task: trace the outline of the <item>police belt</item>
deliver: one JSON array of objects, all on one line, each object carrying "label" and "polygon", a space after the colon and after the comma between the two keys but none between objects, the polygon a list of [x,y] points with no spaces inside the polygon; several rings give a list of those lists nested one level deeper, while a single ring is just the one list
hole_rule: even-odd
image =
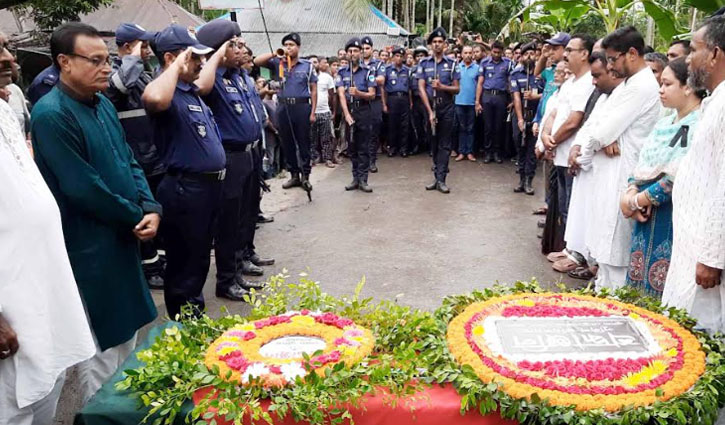
[{"label": "police belt", "polygon": [[369,106],[371,102],[369,100],[359,99],[355,99],[353,100],[348,100],[348,106],[352,106],[355,108],[359,108],[365,106]]},{"label": "police belt", "polygon": [[311,99],[308,97],[287,97],[285,98],[279,98],[279,102],[285,104],[289,105],[302,104],[311,104]]},{"label": "police belt", "polygon": [[248,152],[256,148],[259,143],[259,139],[252,142],[244,144],[240,143],[236,144],[231,144],[231,143],[223,145],[225,151],[230,152]]},{"label": "police belt", "polygon": [[447,106],[445,105],[453,104],[453,98],[451,97],[434,96],[433,99],[433,104],[437,106]]},{"label": "police belt", "polygon": [[484,94],[487,94],[495,96],[507,95],[509,93],[508,92],[504,90],[486,89],[484,90]]},{"label": "police belt", "polygon": [[219,171],[211,172],[193,172],[177,170],[171,170],[171,169],[167,171],[167,174],[173,177],[178,176],[191,179],[209,181],[223,181],[226,176],[226,168]]},{"label": "police belt", "polygon": [[386,94],[390,97],[407,97],[408,93],[407,91],[405,92],[389,92]]}]

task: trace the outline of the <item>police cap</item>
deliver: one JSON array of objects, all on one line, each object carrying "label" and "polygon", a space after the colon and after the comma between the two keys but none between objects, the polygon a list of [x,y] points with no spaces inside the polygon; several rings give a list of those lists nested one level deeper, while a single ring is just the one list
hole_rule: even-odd
[{"label": "police cap", "polygon": [[299,46],[301,46],[301,38],[299,34],[294,32],[286,35],[282,38],[282,42],[283,46],[286,41],[291,41],[298,45]]},{"label": "police cap", "polygon": [[147,31],[139,25],[130,23],[122,23],[116,30],[115,34],[117,44],[129,43],[137,40],[146,41],[150,41],[155,37],[156,33]]},{"label": "police cap", "polygon": [[424,46],[419,46],[414,49],[414,55],[417,55],[421,53],[427,55],[429,54],[428,49]]},{"label": "police cap", "polygon": [[445,41],[447,38],[447,34],[444,28],[440,27],[439,27],[434,30],[430,34],[427,39],[428,44],[432,43],[433,39],[439,37],[444,39]]},{"label": "police cap", "polygon": [[520,52],[522,55],[529,51],[536,50],[537,46],[536,42],[533,41],[522,45],[520,48]]},{"label": "police cap", "polygon": [[194,54],[203,55],[210,53],[213,49],[200,43],[197,39],[192,36],[186,28],[176,24],[173,24],[158,33],[155,37],[155,51],[160,54],[181,50],[191,47]]},{"label": "police cap", "polygon": [[346,43],[345,48],[346,52],[350,47],[362,48],[362,43],[359,37],[353,37]]},{"label": "police cap", "polygon": [[405,55],[406,51],[405,48],[404,48],[400,46],[396,46],[392,49],[391,54],[393,55],[398,54]]},{"label": "police cap", "polygon": [[373,47],[373,42],[371,37],[369,36],[363,36],[361,39],[361,43],[364,45],[368,45],[372,47]]},{"label": "police cap", "polygon": [[197,39],[203,44],[216,50],[220,47],[227,41],[242,34],[239,25],[236,23],[228,20],[220,19],[215,19],[201,27],[197,32]]}]

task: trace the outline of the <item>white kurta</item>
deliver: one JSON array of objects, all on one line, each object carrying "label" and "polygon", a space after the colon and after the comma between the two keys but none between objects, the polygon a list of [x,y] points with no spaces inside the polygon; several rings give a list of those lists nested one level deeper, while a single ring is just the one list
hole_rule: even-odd
[{"label": "white kurta", "polygon": [[[628,179],[637,163],[640,150],[647,140],[659,117],[661,106],[659,98],[657,81],[649,68],[645,67],[619,85],[607,99],[606,108],[591,128],[588,139],[582,148],[595,152],[592,162],[594,180],[589,212],[594,219],[587,228],[586,243],[591,255],[597,262],[617,267],[626,267],[629,263],[633,222],[622,215],[619,205],[621,195],[626,191]],[[619,143],[620,155],[612,158],[606,156],[602,149],[616,141]]]},{"label": "white kurta", "polygon": [[[552,127],[552,134],[553,136],[568,119],[571,114],[577,112],[584,112],[588,100],[594,88],[590,71],[588,71],[578,78],[573,77],[569,79],[562,85],[556,106],[556,113]],[[573,142],[576,137],[577,132],[574,132],[569,138],[563,141],[556,140],[558,143],[555,149],[554,165],[560,167],[568,167],[568,156]]]},{"label": "white kurta", "polygon": [[13,382],[3,382],[4,375],[0,372],[0,385],[15,389],[17,407],[22,409],[44,398],[51,392],[59,375],[69,367],[94,355],[95,346],[65,248],[60,213],[55,200],[40,174],[29,152],[14,113],[7,103],[0,100],[0,198],[0,303],[0,311],[18,336],[19,350],[14,356],[0,362],[12,362],[17,372]]},{"label": "white kurta", "polygon": [[[593,152],[582,150],[581,155],[577,161],[581,167],[579,173],[574,177],[565,233],[565,238],[567,249],[578,252],[588,259],[590,258],[589,252],[586,245],[586,233],[589,216],[588,211],[594,178],[591,164]],[[588,138],[590,127],[596,123],[605,106],[607,95],[601,93],[588,119],[578,132],[572,146],[581,146]]]},{"label": "white kurta", "polygon": [[681,162],[673,189],[673,225],[674,235],[671,261],[662,299],[665,304],[687,310],[698,322],[698,326],[711,331],[725,331],[725,272],[721,277],[721,284],[715,288],[704,290],[695,283],[696,263],[700,263],[719,269],[725,269],[725,82],[721,82],[711,95],[702,102],[702,114],[692,139],[692,146]]}]

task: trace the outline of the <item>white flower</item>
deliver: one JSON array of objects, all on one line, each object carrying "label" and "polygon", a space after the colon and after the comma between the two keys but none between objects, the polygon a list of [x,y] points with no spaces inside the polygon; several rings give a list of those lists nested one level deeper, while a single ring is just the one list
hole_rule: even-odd
[{"label": "white flower", "polygon": [[255,378],[271,373],[269,369],[265,364],[261,363],[253,363],[247,368],[242,377],[242,382],[245,383],[249,382],[250,377]]},{"label": "white flower", "polygon": [[285,364],[280,367],[283,376],[288,382],[293,383],[297,377],[304,377],[307,373],[304,367],[298,362],[293,362],[291,363]]}]

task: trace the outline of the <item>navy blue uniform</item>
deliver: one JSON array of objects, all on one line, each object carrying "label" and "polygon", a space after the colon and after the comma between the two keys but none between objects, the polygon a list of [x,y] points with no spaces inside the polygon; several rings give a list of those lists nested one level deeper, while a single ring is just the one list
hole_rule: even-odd
[{"label": "navy blue uniform", "polygon": [[435,132],[430,131],[430,142],[434,165],[435,178],[439,182],[445,183],[448,172],[448,167],[452,143],[452,135],[454,123],[454,95],[450,93],[441,91],[434,91],[432,87],[432,81],[437,78],[442,85],[452,86],[454,82],[460,80],[460,73],[456,61],[445,56],[436,64],[434,57],[427,57],[421,60],[416,71],[416,77],[425,81],[426,92],[431,108],[435,111],[437,122]]},{"label": "navy blue uniform", "polygon": [[410,71],[410,86],[412,98],[412,103],[410,125],[412,132],[409,133],[408,142],[409,146],[407,150],[411,153],[415,153],[429,150],[428,125],[427,111],[420,97],[418,86],[418,80],[416,76],[417,64]]},{"label": "navy blue uniform", "polygon": [[502,150],[506,133],[505,128],[507,111],[510,74],[512,67],[512,62],[507,58],[501,58],[499,62],[494,62],[490,56],[481,61],[479,72],[479,76],[484,78],[483,84],[482,103],[484,118],[484,151],[488,154],[500,155]]},{"label": "navy blue uniform", "polygon": [[32,81],[27,90],[27,97],[31,104],[34,105],[41,98],[48,93],[56,85],[59,80],[59,70],[55,65],[51,65],[39,73]]},{"label": "navy blue uniform", "polygon": [[166,246],[167,265],[164,286],[164,296],[168,313],[172,318],[179,313],[181,306],[189,302],[200,311],[204,309],[203,287],[209,270],[212,239],[215,233],[226,160],[220,134],[212,112],[197,94],[195,85],[179,81],[170,107],[166,110],[150,115],[155,141],[167,170],[158,188],[157,198],[163,206],[165,212],[161,230]]},{"label": "navy blue uniform", "polygon": [[409,92],[411,83],[417,81],[410,78],[410,70],[406,65],[401,65],[401,68],[397,68],[393,65],[388,65],[385,70],[385,90],[387,102],[389,125],[387,129],[387,135],[389,154],[394,154],[397,152],[408,155],[408,125],[410,113],[410,94]]},{"label": "navy blue uniform", "polygon": [[[371,103],[371,115],[372,129],[370,145],[370,156],[371,166],[375,164],[377,159],[377,152],[381,142],[381,134],[383,122],[382,99],[382,93],[381,89],[376,83],[375,87],[376,97]],[[365,65],[375,77],[384,76],[386,71],[384,63],[378,59],[373,58]]]},{"label": "navy blue uniform", "polygon": [[354,120],[353,125],[347,128],[346,135],[348,139],[348,151],[352,164],[352,170],[353,178],[357,181],[367,182],[371,162],[370,153],[371,132],[373,127],[371,112],[371,102],[347,95],[349,88],[354,85],[357,90],[367,92],[369,88],[376,86],[374,71],[361,64],[354,72],[347,66],[340,68],[335,80],[336,88],[343,87],[346,93],[347,107]]},{"label": "navy blue uniform", "polygon": [[281,91],[278,95],[279,100],[278,117],[280,135],[287,168],[293,175],[301,172],[305,175],[309,175],[311,171],[310,144],[310,131],[311,97],[309,85],[318,81],[311,62],[301,59],[289,70],[287,61],[274,56],[268,61],[267,66],[275,77],[279,76],[280,63],[282,67],[284,78]]},{"label": "navy blue uniform", "polygon": [[537,111],[539,100],[524,100],[524,91],[531,91],[535,90],[541,93],[544,88],[544,84],[543,80],[533,75],[533,70],[527,71],[524,67],[519,66],[511,73],[510,82],[510,89],[512,93],[519,92],[521,98],[523,117],[525,124],[525,131],[522,136],[518,126],[518,118],[514,119],[513,126],[514,141],[518,144],[518,164],[520,177],[532,177],[535,175],[536,161],[534,149],[536,142],[536,138],[533,134],[532,129],[532,123]]},{"label": "navy blue uniform", "polygon": [[223,187],[223,192],[215,242],[215,258],[217,270],[217,293],[223,293],[234,285],[237,272],[237,253],[242,250],[246,242],[243,233],[248,226],[246,220],[251,219],[247,210],[253,207],[249,201],[252,181],[256,182],[253,151],[261,140],[261,129],[258,118],[249,100],[244,94],[241,84],[242,80],[238,70],[218,67],[213,89],[203,98],[213,112],[221,134],[221,139],[226,155],[226,176]]}]

